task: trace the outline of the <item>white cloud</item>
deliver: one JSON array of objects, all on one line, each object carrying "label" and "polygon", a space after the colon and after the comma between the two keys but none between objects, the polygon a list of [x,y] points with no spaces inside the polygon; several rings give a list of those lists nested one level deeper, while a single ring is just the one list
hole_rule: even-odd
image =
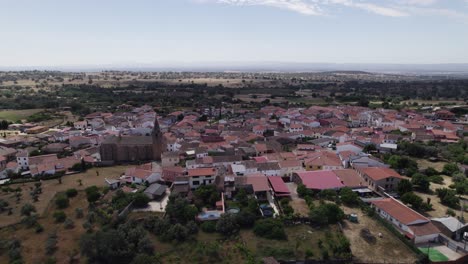
[{"label": "white cloud", "polygon": [[[360,9],[378,15],[393,17],[401,17],[413,15],[436,15],[454,18],[465,18],[467,15],[458,11],[450,9],[446,9],[438,7],[440,2],[439,0],[387,0],[383,1],[359,0],[191,0],[199,2],[211,2],[239,6],[265,6],[283,9],[299,13],[305,15],[327,15],[331,13],[333,8],[341,6],[349,8]],[[468,2],[467,0],[462,1]]]}]

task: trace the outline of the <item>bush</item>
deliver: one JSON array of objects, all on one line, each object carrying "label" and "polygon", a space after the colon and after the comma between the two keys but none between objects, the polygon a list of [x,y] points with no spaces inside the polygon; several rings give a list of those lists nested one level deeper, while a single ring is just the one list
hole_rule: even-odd
[{"label": "bush", "polygon": [[75,211],[75,215],[77,219],[83,218],[84,216],[84,212],[82,208],[76,208]]},{"label": "bush", "polygon": [[459,199],[456,195],[456,193],[454,190],[450,190],[446,188],[441,188],[443,189],[437,189],[436,191],[437,195],[440,199],[442,204],[446,205],[452,208],[458,209],[460,207],[459,203]]},{"label": "bush", "polygon": [[455,211],[449,208],[448,208],[446,212],[446,214],[450,216],[455,217],[456,215]]},{"label": "bush", "polygon": [[31,214],[31,213],[36,212],[36,208],[32,205],[28,203],[26,203],[26,205],[25,203],[21,209],[21,215],[28,216],[32,215]]},{"label": "bush", "polygon": [[133,205],[137,208],[143,208],[147,206],[150,200],[150,198],[146,195],[143,193],[136,193],[133,199]]},{"label": "bush", "polygon": [[57,207],[57,208],[62,209],[67,208],[69,205],[69,200],[67,196],[63,194],[58,194],[56,198],[55,203]]},{"label": "bush", "polygon": [[222,215],[221,216],[216,225],[216,231],[226,236],[229,236],[235,234],[239,232],[240,227],[235,216],[231,214],[227,213]]},{"label": "bush", "polygon": [[89,203],[93,203],[97,201],[100,197],[101,195],[99,191],[98,187],[94,186],[92,186],[85,189],[87,195],[87,199]]},{"label": "bush", "polygon": [[438,175],[434,175],[429,177],[429,181],[437,184],[443,184],[444,182],[444,180],[442,176]]},{"label": "bush", "polygon": [[284,230],[284,226],[282,222],[278,220],[270,218],[268,219],[262,219],[258,221],[255,223],[253,231],[255,235],[266,238],[270,239],[274,239],[281,240],[286,239],[286,234]]},{"label": "bush", "polygon": [[401,201],[406,204],[410,204],[413,209],[418,210],[420,209],[423,203],[423,202],[422,198],[412,192],[408,192],[401,197]]},{"label": "bush", "polygon": [[66,195],[70,198],[77,196],[78,193],[76,189],[72,188],[70,189],[69,189],[66,191]]},{"label": "bush", "polygon": [[48,237],[45,243],[46,254],[49,255],[53,254],[57,248],[57,236],[55,233],[51,233]]},{"label": "bush", "polygon": [[207,233],[212,233],[216,231],[216,222],[210,221],[206,221],[202,223],[200,227],[202,231],[203,231]]},{"label": "bush", "polygon": [[444,174],[450,176],[451,176],[455,173],[459,172],[459,168],[458,168],[457,164],[453,163],[448,163],[443,166],[442,174]]},{"label": "bush", "polygon": [[429,178],[425,175],[420,173],[416,173],[412,176],[411,181],[411,183],[416,186],[419,187],[417,188],[423,192],[428,192],[430,188],[430,183]]},{"label": "bush", "polygon": [[29,216],[24,216],[26,217],[22,218],[21,223],[22,223],[28,228],[30,228],[36,225],[37,223],[37,215],[31,215]]},{"label": "bush", "polygon": [[42,225],[38,224],[36,224],[35,228],[35,232],[38,233],[44,232],[43,231],[44,229]]},{"label": "bush", "polygon": [[60,223],[65,221],[66,219],[66,214],[62,211],[55,211],[53,215],[53,216],[55,220],[55,222]]},{"label": "bush", "polygon": [[64,223],[65,230],[66,229],[71,229],[75,227],[74,222],[69,218],[67,218]]},{"label": "bush", "polygon": [[333,224],[339,222],[344,219],[345,215],[343,211],[338,205],[331,203],[325,203],[316,207],[311,210],[310,215],[311,220],[320,225]]},{"label": "bush", "polygon": [[355,205],[359,204],[360,200],[358,194],[350,189],[352,188],[345,187],[340,190],[340,197],[342,202],[347,205]]}]

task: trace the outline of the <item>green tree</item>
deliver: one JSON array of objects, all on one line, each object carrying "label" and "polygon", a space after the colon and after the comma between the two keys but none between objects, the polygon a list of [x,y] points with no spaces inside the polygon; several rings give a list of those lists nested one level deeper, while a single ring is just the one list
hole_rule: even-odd
[{"label": "green tree", "polygon": [[254,234],[258,236],[263,237],[270,239],[274,239],[283,240],[287,238],[284,228],[284,224],[279,220],[271,218],[267,218],[269,219],[262,219],[256,222],[253,230]]},{"label": "green tree", "polygon": [[32,205],[28,203],[26,203],[26,205],[25,203],[21,209],[21,215],[25,216],[29,216],[32,214],[30,213],[36,212],[36,208]]},{"label": "green tree", "polygon": [[235,234],[239,232],[240,228],[239,224],[237,222],[235,215],[227,213],[222,215],[221,216],[217,223],[216,227],[216,231],[226,236],[230,236]]},{"label": "green tree", "polygon": [[411,183],[414,185],[420,190],[424,192],[428,192],[430,189],[430,183],[429,179],[426,175],[419,173],[415,173],[411,178]]},{"label": "green tree", "polygon": [[57,208],[62,209],[67,208],[69,205],[69,201],[68,197],[64,194],[58,194],[56,198],[55,203],[57,207]]},{"label": "green tree", "polygon": [[442,174],[444,174],[450,176],[451,176],[456,173],[459,172],[459,168],[458,168],[457,164],[453,163],[448,163],[443,166]]},{"label": "green tree", "polygon": [[342,202],[347,205],[355,205],[359,204],[360,200],[358,194],[350,189],[352,188],[345,187],[340,190],[340,197]]},{"label": "green tree", "polygon": [[413,187],[412,183],[408,180],[406,179],[404,179],[400,181],[397,186],[397,191],[400,196],[402,196],[407,193],[410,192],[412,192],[413,188]]},{"label": "green tree", "polygon": [[401,197],[401,201],[406,204],[410,204],[411,205],[413,209],[418,210],[420,209],[423,203],[423,202],[422,198],[412,192],[407,192]]},{"label": "green tree", "polygon": [[147,206],[150,200],[148,196],[143,193],[136,193],[133,199],[133,205],[137,208],[143,208]]}]

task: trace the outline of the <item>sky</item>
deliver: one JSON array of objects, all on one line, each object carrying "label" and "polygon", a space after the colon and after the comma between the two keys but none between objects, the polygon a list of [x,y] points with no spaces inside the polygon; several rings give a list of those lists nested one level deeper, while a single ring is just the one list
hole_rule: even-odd
[{"label": "sky", "polygon": [[313,63],[388,63],[409,64],[468,63],[468,0],[130,0],[0,0],[0,67],[95,65],[170,65],[212,62],[290,62]]}]

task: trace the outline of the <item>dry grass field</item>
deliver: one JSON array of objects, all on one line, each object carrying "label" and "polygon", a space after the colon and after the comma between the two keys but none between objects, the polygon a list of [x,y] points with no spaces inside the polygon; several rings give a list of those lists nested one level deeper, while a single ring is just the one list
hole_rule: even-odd
[{"label": "dry grass field", "polygon": [[[345,220],[344,231],[345,236],[350,240],[352,252],[355,257],[355,259],[361,262],[376,263],[387,263],[391,260],[392,263],[413,263],[417,259],[416,254],[403,243],[400,240],[377,221],[367,216],[359,209],[344,207],[344,210],[346,214],[356,213],[358,216],[359,223],[353,223]],[[376,238],[375,244],[371,244],[361,237],[360,233],[363,228],[368,228],[370,231]],[[380,232],[382,234],[382,238],[377,237]]]},{"label": "dry grass field", "polygon": [[[127,166],[117,166],[113,167],[93,168],[83,173],[75,174],[62,177],[62,181],[61,185],[57,180],[42,181],[42,194],[40,194],[38,203],[33,201],[29,193],[34,187],[34,182],[32,182],[21,184],[10,185],[10,187],[14,189],[18,187],[21,188],[22,197],[18,203],[16,200],[15,194],[10,192],[0,192],[0,198],[8,202],[13,209],[13,215],[8,215],[5,213],[0,214],[0,227],[17,223],[21,220],[20,211],[24,204],[29,203],[33,204],[40,215],[43,215],[55,195],[59,192],[67,191],[67,189],[74,188],[78,190],[83,190],[88,187],[95,185],[99,187],[106,186],[104,178],[117,179],[126,170]],[[99,171],[99,176],[96,176],[96,171]],[[82,185],[79,184],[78,180],[81,180]]]}]

